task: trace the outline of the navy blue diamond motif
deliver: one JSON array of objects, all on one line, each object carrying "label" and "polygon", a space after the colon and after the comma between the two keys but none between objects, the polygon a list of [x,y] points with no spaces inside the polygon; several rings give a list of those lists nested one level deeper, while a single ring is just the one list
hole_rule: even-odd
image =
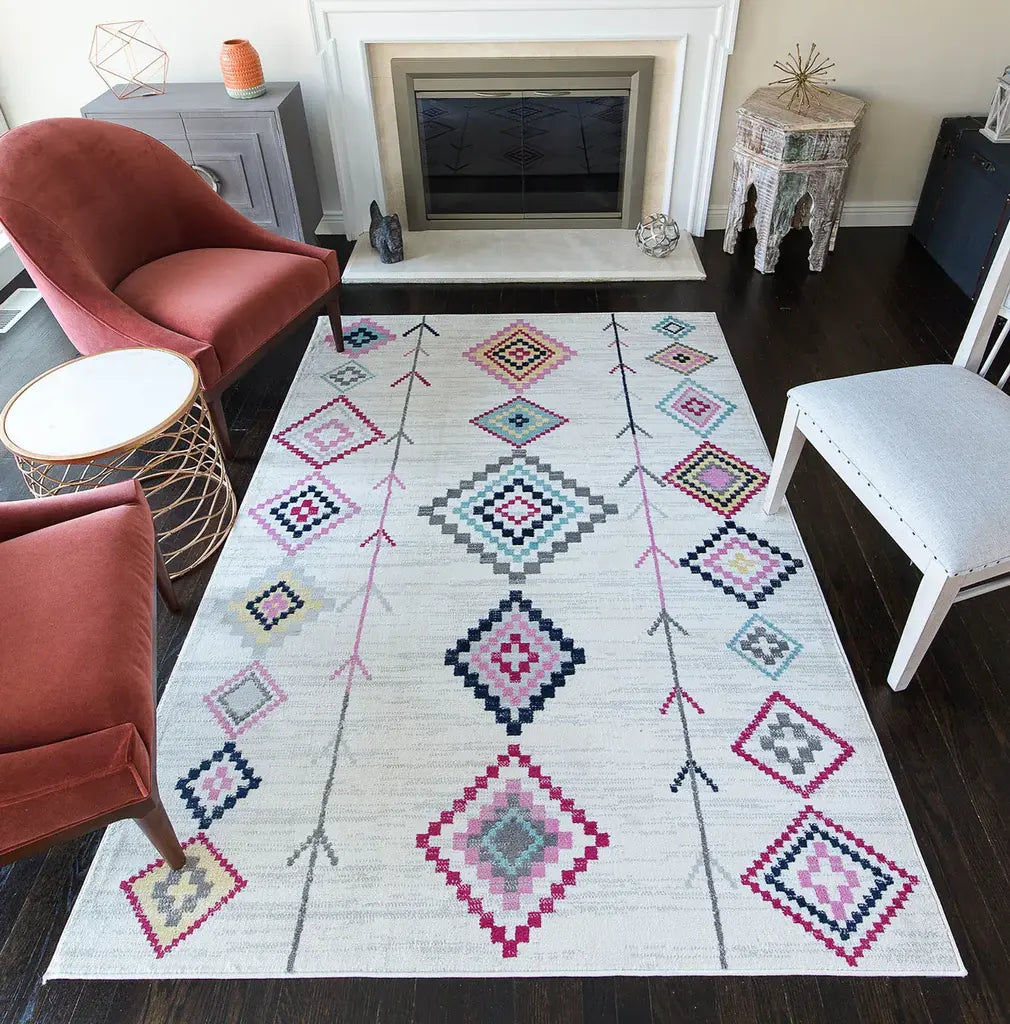
[{"label": "navy blue diamond motif", "polygon": [[258,788],[262,780],[255,775],[246,758],[237,750],[234,742],[229,741],[221,748],[215,751],[176,783],[175,788],[179,791],[200,828],[206,829],[215,821],[220,819],[251,791]]},{"label": "navy blue diamond motif", "polygon": [[507,735],[520,735],[524,726],[532,722],[535,715],[585,660],[585,652],[569,637],[517,590],[513,590],[446,653],[445,662],[494,716],[497,723],[505,726]]}]

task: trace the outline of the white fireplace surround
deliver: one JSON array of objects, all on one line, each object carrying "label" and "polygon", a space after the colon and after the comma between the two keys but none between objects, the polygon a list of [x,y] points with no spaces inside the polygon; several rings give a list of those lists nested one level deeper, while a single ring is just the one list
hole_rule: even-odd
[{"label": "white fireplace surround", "polygon": [[330,129],[338,175],[345,233],[353,239],[368,228],[368,203],[385,194],[373,106],[368,46],[375,43],[420,42],[430,43],[667,40],[677,42],[678,54],[666,166],[663,209],[694,235],[704,234],[728,57],[732,51],[740,0],[310,0],[316,43],[324,69]]}]

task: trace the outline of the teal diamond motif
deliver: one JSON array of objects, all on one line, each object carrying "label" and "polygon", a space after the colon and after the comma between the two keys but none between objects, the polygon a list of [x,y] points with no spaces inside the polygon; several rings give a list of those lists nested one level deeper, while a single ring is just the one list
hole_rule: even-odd
[{"label": "teal diamond motif", "polygon": [[540,574],[542,565],[551,563],[617,511],[617,507],[544,462],[520,449],[509,453],[418,509],[418,513],[485,564],[491,564],[495,573],[507,575],[512,584],[522,583],[529,574]]},{"label": "teal diamond motif", "polygon": [[570,421],[568,419],[522,397],[516,397],[471,419],[469,422],[490,434],[517,447],[522,447]]}]

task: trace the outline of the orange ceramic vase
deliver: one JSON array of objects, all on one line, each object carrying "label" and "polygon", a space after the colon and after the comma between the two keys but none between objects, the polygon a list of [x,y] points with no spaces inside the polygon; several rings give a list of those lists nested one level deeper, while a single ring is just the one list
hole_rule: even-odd
[{"label": "orange ceramic vase", "polygon": [[229,39],[222,44],[219,59],[225,88],[229,96],[236,99],[252,99],[263,95],[266,91],[263,72],[259,56],[256,50],[246,39]]}]

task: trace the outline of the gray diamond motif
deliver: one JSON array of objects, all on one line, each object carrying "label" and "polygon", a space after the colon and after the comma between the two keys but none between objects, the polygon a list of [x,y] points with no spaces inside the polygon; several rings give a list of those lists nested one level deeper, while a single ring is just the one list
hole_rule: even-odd
[{"label": "gray diamond motif", "polygon": [[[201,865],[171,871],[164,879],[155,883],[152,887],[151,893],[156,902],[156,907],[164,922],[169,927],[177,926],[185,914],[192,914],[206,899],[212,892],[213,887],[207,878],[205,870]],[[186,884],[185,893],[181,898],[172,891],[184,882],[184,875]]]},{"label": "gray diamond motif", "polygon": [[218,696],[217,701],[228,717],[236,725],[240,725],[273,699],[276,695],[251,670],[234,686],[224,693]]},{"label": "gray diamond motif", "polygon": [[760,744],[763,750],[773,752],[778,762],[789,767],[794,775],[807,775],[807,766],[817,763],[813,753],[823,751],[823,743],[819,735],[809,733],[804,722],[795,720],[788,712],[776,712],[776,722],[766,722],[765,729],[759,737]]}]

